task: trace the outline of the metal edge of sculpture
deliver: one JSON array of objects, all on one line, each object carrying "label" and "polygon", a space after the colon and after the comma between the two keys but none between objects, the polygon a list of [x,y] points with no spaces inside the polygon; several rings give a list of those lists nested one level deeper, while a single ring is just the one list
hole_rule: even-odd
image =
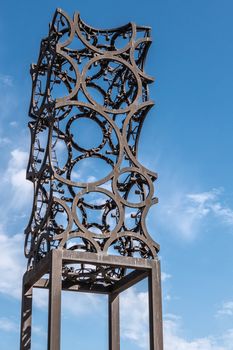
[{"label": "metal edge of sculpture", "polygon": [[[153,183],[158,175],[142,166],[137,159],[137,151],[140,132],[145,118],[153,103],[149,97],[148,85],[154,80],[144,72],[144,62],[151,43],[149,27],[136,26],[133,22],[115,29],[101,30],[93,28],[83,22],[77,12],[72,20],[63,10],[57,9],[50,27],[48,37],[42,40],[37,64],[31,65],[32,87],[32,95],[29,112],[31,119],[29,126],[31,134],[31,148],[26,178],[34,184],[34,196],[31,217],[25,232],[25,255],[28,260],[28,271],[33,270],[41,259],[52,249],[59,249],[153,259],[157,257],[159,246],[148,233],[145,221],[149,209],[156,201]],[[73,283],[110,285],[121,279],[126,273],[126,269],[82,264],[71,265],[67,264],[63,268],[63,279]],[[79,122],[86,123],[87,145],[80,144],[77,134]],[[101,135],[98,140],[88,140],[88,122],[92,124]],[[93,168],[98,167],[99,178],[92,176]],[[80,174],[81,169],[85,169],[83,177]]]}]

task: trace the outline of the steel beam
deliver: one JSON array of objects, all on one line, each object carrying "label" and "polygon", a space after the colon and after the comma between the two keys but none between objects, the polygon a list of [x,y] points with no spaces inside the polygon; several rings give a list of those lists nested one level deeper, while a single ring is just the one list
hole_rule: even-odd
[{"label": "steel beam", "polygon": [[48,272],[50,268],[50,264],[52,252],[51,250],[43,259],[38,262],[36,268],[33,269],[28,271],[24,274],[23,281],[25,288],[29,288],[35,284],[44,274],[48,273]]},{"label": "steel beam", "polygon": [[148,287],[149,293],[148,292],[149,300],[149,321],[150,343],[150,350],[163,350],[163,334],[162,315],[162,311],[161,288],[161,281],[160,264],[160,260],[154,260],[152,269],[149,273],[148,283]]},{"label": "steel beam", "polygon": [[111,287],[112,292],[120,294],[122,292],[139,282],[147,277],[148,277],[148,271],[136,270],[134,270],[117,282]]},{"label": "steel beam", "polygon": [[152,268],[152,261],[154,260],[149,260],[141,258],[137,258],[124,256],[120,256],[100,254],[84,252],[79,252],[67,250],[62,250],[62,258],[65,263],[72,263],[76,262],[88,264],[98,265],[102,266],[103,265],[115,267],[124,267],[132,269],[143,270],[148,269],[148,270]]},{"label": "steel beam", "polygon": [[[82,285],[79,283],[75,284],[70,282],[71,281],[62,281],[62,289],[63,291],[80,292],[99,294],[108,294],[113,290],[109,287],[111,286],[96,285],[92,286],[88,285]],[[42,288],[49,289],[49,285],[50,285],[49,279],[42,278],[34,284],[33,288]]]},{"label": "steel beam", "polygon": [[108,315],[109,329],[109,350],[120,350],[120,325],[119,304],[119,294],[117,293],[111,293],[110,295],[109,293],[108,304],[108,309],[109,317]]},{"label": "steel beam", "polygon": [[26,290],[25,286],[23,283],[22,291],[22,295],[21,316],[21,325],[20,346],[20,350],[30,350],[31,348],[31,331],[32,325],[31,327],[32,319],[32,300],[33,288],[30,288]]},{"label": "steel beam", "polygon": [[50,280],[49,287],[49,304],[48,327],[48,350],[60,350],[60,346],[61,314],[61,293],[62,287],[61,283],[62,279],[62,265],[61,252],[58,250],[53,250],[51,260]]}]

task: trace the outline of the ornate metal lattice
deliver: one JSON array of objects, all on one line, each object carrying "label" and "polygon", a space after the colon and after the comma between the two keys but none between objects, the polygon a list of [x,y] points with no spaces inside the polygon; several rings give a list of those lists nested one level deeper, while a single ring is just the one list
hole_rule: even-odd
[{"label": "ornate metal lattice", "polygon": [[[99,30],[86,25],[76,13],[72,21],[62,10],[57,10],[50,28],[48,37],[42,40],[38,62],[31,67],[33,89],[30,110],[31,152],[26,176],[34,184],[34,197],[31,218],[25,232],[25,254],[28,259],[28,270],[33,269],[40,260],[52,249],[59,249],[152,259],[156,258],[159,247],[151,238],[146,228],[145,219],[150,206],[157,202],[154,193],[153,183],[157,175],[140,164],[136,157],[140,131],[145,118],[153,103],[149,98],[148,84],[154,80],[144,72],[144,61],[151,42],[150,35],[150,28],[137,26],[131,23],[117,29]],[[63,278],[73,282],[109,285],[122,278],[126,272],[123,267],[95,266],[85,264],[67,265],[63,266]],[[87,120],[101,131],[101,141],[88,139],[88,126],[86,130],[87,145],[80,144],[77,132],[79,123]],[[97,178],[92,175],[91,161],[94,159],[100,170],[103,163],[103,174]],[[84,170],[84,176],[80,177],[80,169]]]}]

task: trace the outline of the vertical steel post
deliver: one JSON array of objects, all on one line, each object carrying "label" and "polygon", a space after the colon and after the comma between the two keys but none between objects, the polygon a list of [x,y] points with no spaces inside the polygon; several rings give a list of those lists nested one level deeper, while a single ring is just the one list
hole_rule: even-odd
[{"label": "vertical steel post", "polygon": [[119,306],[119,294],[117,293],[113,293],[109,294],[108,304],[109,316],[109,350],[120,350],[120,327]]},{"label": "vertical steel post", "polygon": [[48,350],[60,350],[60,344],[61,322],[61,301],[62,279],[62,256],[61,251],[57,250],[53,250],[51,260],[50,280],[49,293],[49,303],[48,326]]},{"label": "vertical steel post", "polygon": [[26,289],[26,287],[24,283],[23,284],[22,291],[21,322],[21,335],[20,346],[20,350],[30,350],[31,348],[31,332],[32,312],[32,298],[33,288]]},{"label": "vertical steel post", "polygon": [[162,311],[161,288],[161,282],[160,263],[159,259],[152,262],[153,266],[149,275],[148,281],[149,309],[149,320],[150,342],[150,350],[163,350],[163,334],[162,315]]}]

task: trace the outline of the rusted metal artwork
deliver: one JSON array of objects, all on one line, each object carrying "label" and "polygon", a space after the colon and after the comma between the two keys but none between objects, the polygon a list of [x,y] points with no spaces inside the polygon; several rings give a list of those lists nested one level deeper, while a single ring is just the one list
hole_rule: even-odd
[{"label": "rusted metal artwork", "polygon": [[[56,260],[56,269],[60,274],[61,289],[106,293],[110,295],[110,350],[119,350],[119,329],[112,323],[111,310],[117,313],[116,298],[121,291],[155,271],[152,267],[156,265],[156,272],[160,271],[157,255],[159,246],[148,233],[145,220],[150,206],[157,203],[153,183],[158,175],[140,164],[137,158],[137,152],[140,133],[144,121],[153,104],[149,97],[148,85],[154,80],[144,72],[144,62],[151,43],[150,28],[140,26],[130,23],[120,28],[104,30],[95,29],[84,23],[76,12],[72,20],[63,10],[58,9],[50,26],[48,37],[42,40],[37,64],[31,65],[32,87],[32,95],[29,113],[31,120],[29,124],[31,135],[31,148],[26,178],[34,184],[34,195],[31,217],[25,232],[25,255],[28,260],[27,271],[24,277],[24,305],[32,291],[32,287],[52,288],[55,280],[53,266]],[[162,350],[161,322],[160,279],[157,272],[157,288],[155,297],[151,294],[151,308],[155,311],[156,303],[157,315],[151,315],[152,333],[156,331],[158,335],[151,335],[151,350]],[[30,349],[30,335],[25,342],[25,321],[22,321],[22,329],[21,350]],[[58,350],[59,341],[53,343],[51,327],[56,327],[49,323],[50,331],[48,350]],[[88,138],[88,126],[91,122],[101,136]],[[85,138],[79,138],[79,126],[86,123]],[[51,308],[54,300],[50,299],[50,313],[56,312]],[[50,279],[42,278],[45,273],[50,273]],[[151,292],[155,286],[150,276]]]}]

